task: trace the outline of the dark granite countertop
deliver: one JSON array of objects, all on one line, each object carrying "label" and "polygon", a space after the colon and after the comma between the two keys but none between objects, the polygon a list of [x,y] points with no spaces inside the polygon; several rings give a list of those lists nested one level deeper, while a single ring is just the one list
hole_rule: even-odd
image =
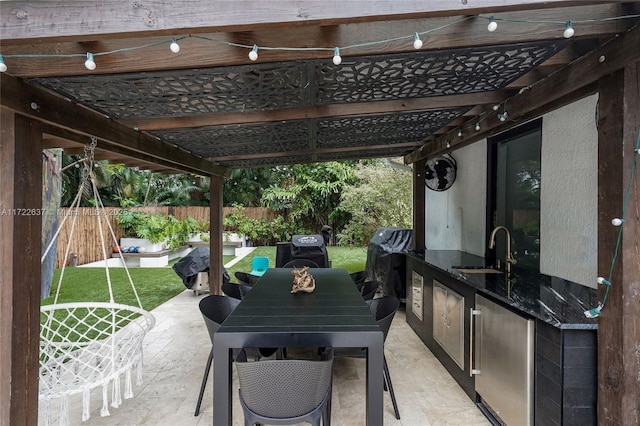
[{"label": "dark granite countertop", "polygon": [[516,268],[512,269],[512,280],[507,280],[504,273],[463,273],[453,266],[486,266],[485,258],[460,251],[450,250],[428,250],[423,253],[412,252],[406,254],[420,260],[431,266],[476,289],[478,293],[488,295],[519,311],[562,329],[597,329],[597,319],[587,318],[583,312],[598,305],[597,290],[564,279]]}]

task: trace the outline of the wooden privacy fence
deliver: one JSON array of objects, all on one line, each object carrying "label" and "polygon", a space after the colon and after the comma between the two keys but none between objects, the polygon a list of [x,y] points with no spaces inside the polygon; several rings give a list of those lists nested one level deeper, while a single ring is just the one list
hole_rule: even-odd
[{"label": "wooden privacy fence", "polygon": [[[70,208],[59,208],[59,224],[66,216],[67,218],[59,233],[55,267],[60,268],[63,264],[65,257],[65,253],[70,237],[71,243],[67,260],[67,265],[74,264],[80,265],[97,261],[104,260],[105,254],[102,250],[102,243],[100,237],[100,229],[95,207],[78,208],[77,214]],[[189,216],[194,218],[200,222],[209,221],[209,207],[188,206],[184,207],[160,206],[156,207],[141,207],[129,208],[129,210],[140,211],[151,215],[158,213],[165,215],[172,215],[178,219],[182,219]],[[116,219],[118,214],[121,209],[117,207],[106,207],[105,210],[108,221],[113,229],[117,243],[113,240],[106,222],[102,220],[102,231],[106,247],[106,256],[110,258],[113,246],[119,244],[119,240],[123,233]],[[242,213],[249,218],[271,220],[275,217],[275,213],[269,209],[258,207],[247,207],[242,209]],[[223,207],[223,216],[233,212],[233,207]]]}]

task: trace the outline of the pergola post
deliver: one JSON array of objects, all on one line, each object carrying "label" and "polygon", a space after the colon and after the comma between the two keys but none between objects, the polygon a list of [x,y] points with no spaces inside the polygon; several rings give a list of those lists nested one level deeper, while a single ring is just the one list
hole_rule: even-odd
[{"label": "pergola post", "polygon": [[[618,241],[619,228],[612,226],[612,219],[621,217],[627,190],[632,180],[617,260],[614,267],[607,301],[598,319],[598,424],[609,425],[640,425],[640,257],[639,253],[640,235],[640,214],[639,207],[640,170],[631,177],[631,169],[640,121],[640,61],[600,80],[598,127],[599,148],[598,193],[598,274],[607,279]],[[601,301],[605,287],[600,285],[599,292]]]},{"label": "pergola post", "polygon": [[41,285],[41,262],[42,156],[42,135],[39,123],[14,113],[4,108],[0,108],[0,240],[4,246],[0,253],[0,425],[38,425],[39,325],[39,316]]},{"label": "pergola post", "polygon": [[425,202],[426,198],[425,193],[425,175],[426,159],[424,158],[413,163],[413,249],[416,251],[424,251],[426,247],[425,238]]},{"label": "pergola post", "polygon": [[223,241],[223,177],[211,174],[210,179],[210,269],[209,276],[210,294],[222,294],[221,289],[223,269],[222,261]]}]

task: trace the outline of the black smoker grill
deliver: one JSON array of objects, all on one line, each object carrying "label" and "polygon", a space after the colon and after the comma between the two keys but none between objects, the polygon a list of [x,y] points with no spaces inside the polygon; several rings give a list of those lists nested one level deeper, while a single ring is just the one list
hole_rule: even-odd
[{"label": "black smoker grill", "polygon": [[371,239],[367,251],[366,271],[368,272],[369,279],[380,282],[382,285],[384,295],[394,295],[403,301],[406,300],[406,265],[405,252],[412,250],[412,229],[389,227],[387,228],[379,228]]},{"label": "black smoker grill", "polygon": [[[182,279],[183,283],[187,289],[193,289],[194,292],[209,291],[209,277],[208,277],[210,257],[210,250],[206,247],[197,247],[188,254],[173,265],[172,268],[177,275]],[[224,267],[222,278],[223,282],[230,282],[230,276]]]},{"label": "black smoker grill", "polygon": [[315,234],[313,235],[296,235],[292,236],[291,242],[278,242],[276,249],[276,267],[283,267],[288,261],[299,259],[309,259],[316,263],[319,267],[324,268],[330,267],[330,262],[327,253],[324,236]]}]

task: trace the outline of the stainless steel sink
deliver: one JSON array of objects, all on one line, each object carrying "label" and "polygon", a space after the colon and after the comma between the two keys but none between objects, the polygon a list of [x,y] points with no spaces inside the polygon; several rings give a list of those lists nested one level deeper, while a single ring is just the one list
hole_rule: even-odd
[{"label": "stainless steel sink", "polygon": [[500,274],[504,272],[489,266],[454,266],[453,268],[463,273],[470,274]]}]

